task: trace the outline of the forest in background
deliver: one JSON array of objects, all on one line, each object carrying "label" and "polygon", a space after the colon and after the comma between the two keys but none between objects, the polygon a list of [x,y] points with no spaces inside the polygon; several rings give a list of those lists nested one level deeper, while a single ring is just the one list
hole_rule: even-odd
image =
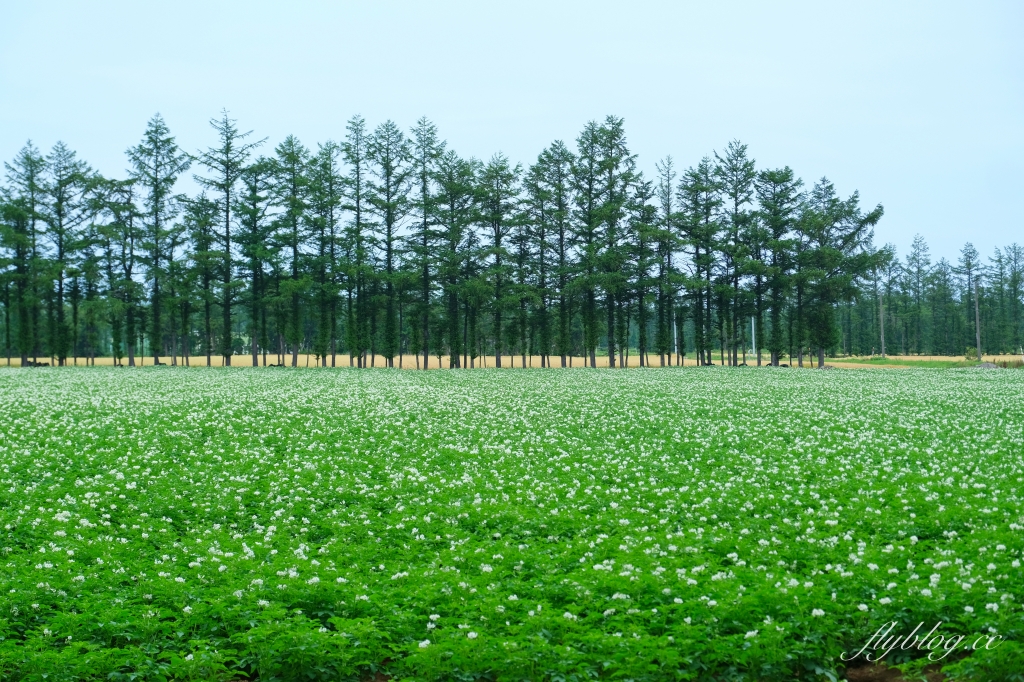
[{"label": "forest in background", "polygon": [[[627,144],[622,118],[588,122],[572,146],[557,140],[525,168],[498,153],[486,161],[458,156],[425,118],[407,132],[389,120],[371,130],[359,115],[348,121],[343,139],[306,147],[292,135],[268,151],[225,112],[211,122],[218,143],[194,154],[181,150],[160,115],[152,117],[140,142],[126,152],[129,170],[124,178],[104,178],[60,141],[45,155],[29,142],[6,166],[6,183],[0,191],[0,344],[23,365],[107,356],[131,367],[141,354],[167,364],[208,364],[219,355],[225,364],[297,364],[299,354],[313,354],[320,366],[367,366],[407,354],[453,367],[476,367],[489,355],[497,368],[538,355],[542,366],[565,366],[567,356],[619,367],[637,353],[641,364],[679,365],[683,353],[695,354],[698,364],[742,364],[748,350],[775,365],[786,355],[823,364],[825,355],[1002,353],[1019,351],[1024,337],[1024,248],[1014,242],[985,259],[968,242],[956,262],[933,261],[920,235],[903,259],[890,244],[876,246],[874,228],[884,213],[881,205],[865,210],[856,191],[844,198],[826,178],[806,186],[791,168],[759,169],[739,140],[683,170],[668,156],[645,178]],[[175,190],[178,181],[191,170],[200,191],[190,196]]]}]

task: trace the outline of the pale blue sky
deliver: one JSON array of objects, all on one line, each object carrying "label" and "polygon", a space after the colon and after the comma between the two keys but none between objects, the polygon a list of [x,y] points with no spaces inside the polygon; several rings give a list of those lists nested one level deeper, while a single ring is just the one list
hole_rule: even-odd
[{"label": "pale blue sky", "polygon": [[360,112],[372,126],[389,117],[407,129],[423,114],[434,120],[449,145],[464,155],[486,158],[498,150],[526,165],[555,138],[571,144],[586,121],[611,113],[625,118],[630,143],[648,174],[666,153],[684,168],[738,137],[761,167],[789,165],[809,184],[826,174],[844,195],[858,189],[866,206],[883,203],[887,213],[877,229],[878,242],[893,241],[904,255],[915,232],[925,235],[935,256],[953,258],[969,239],[988,257],[994,247],[1023,241],[1020,199],[1024,174],[1024,2],[855,2],[355,2],[4,2],[0,23],[0,157],[8,161],[29,137],[45,150],[61,138],[105,175],[123,175],[125,148],[137,142],[151,114],[161,112],[184,149],[194,152],[214,141],[207,121],[225,106],[242,127],[274,145],[291,132],[308,145],[343,136],[346,119]]}]

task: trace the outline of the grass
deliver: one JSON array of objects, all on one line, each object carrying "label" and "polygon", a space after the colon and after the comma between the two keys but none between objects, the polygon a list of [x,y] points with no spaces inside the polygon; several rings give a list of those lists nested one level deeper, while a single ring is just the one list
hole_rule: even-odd
[{"label": "grass", "polygon": [[[0,560],[0,678],[7,680],[365,680],[377,675],[408,680],[545,680],[634,679],[821,680],[843,676],[842,652],[856,652],[879,626],[893,620],[907,633],[919,622],[942,621],[947,631],[968,635],[998,633],[1008,641],[992,651],[959,652],[951,672],[973,669],[981,680],[1005,679],[1024,667],[1018,642],[1022,632],[1024,485],[1024,387],[1014,373],[965,371],[829,372],[713,368],[640,371],[458,372],[97,369],[0,371]],[[911,651],[897,651],[889,661],[912,664]]]},{"label": "grass", "polygon": [[946,368],[960,368],[978,366],[978,361],[969,361],[962,358],[934,359],[917,359],[911,356],[882,357],[848,357],[829,359],[830,363],[836,362],[848,365],[863,365],[897,367]]}]

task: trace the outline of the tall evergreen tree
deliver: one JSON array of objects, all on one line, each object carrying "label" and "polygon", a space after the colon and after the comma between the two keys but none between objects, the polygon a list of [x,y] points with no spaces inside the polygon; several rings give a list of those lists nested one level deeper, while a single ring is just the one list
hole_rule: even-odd
[{"label": "tall evergreen tree", "polygon": [[219,221],[220,210],[217,202],[210,199],[203,192],[199,196],[185,202],[184,227],[189,236],[191,247],[192,272],[196,283],[196,292],[202,307],[202,346],[206,359],[206,365],[211,367],[214,344],[213,310],[216,303],[216,293],[214,289],[219,268],[224,260],[217,241],[216,227]]},{"label": "tall evergreen tree", "polygon": [[501,368],[503,350],[507,345],[503,336],[506,331],[503,327],[503,314],[508,305],[506,284],[510,276],[508,263],[509,254],[505,241],[515,224],[518,212],[520,165],[511,166],[507,158],[499,152],[479,171],[480,219],[488,238],[485,254],[490,258],[489,274],[493,293],[492,303],[493,321],[492,335],[494,344],[495,368]]},{"label": "tall evergreen tree", "polygon": [[168,247],[168,240],[173,221],[179,210],[179,201],[173,190],[178,177],[191,166],[191,156],[180,150],[160,114],[155,114],[148,123],[142,141],[126,152],[131,166],[129,173],[142,197],[142,223],[145,234],[146,262],[151,288],[150,302],[151,338],[151,349],[155,363],[160,362],[163,343],[163,326],[161,291],[162,280],[169,260],[175,255]]},{"label": "tall evergreen tree", "polygon": [[766,347],[771,355],[770,364],[778,366],[785,343],[783,317],[790,284],[790,274],[792,267],[792,237],[802,200],[800,190],[802,183],[788,166],[781,169],[761,171],[754,182],[760,208],[758,218],[764,229],[767,266],[765,271],[770,331]]},{"label": "tall evergreen tree", "polygon": [[365,366],[367,352],[370,346],[371,286],[373,277],[372,264],[372,241],[367,237],[371,225],[368,215],[370,187],[369,180],[369,144],[364,118],[355,115],[347,124],[347,135],[342,147],[344,159],[349,169],[345,185],[347,193],[344,207],[351,216],[345,236],[346,248],[350,255],[346,279],[348,283],[346,311],[350,366],[354,355],[360,368]]},{"label": "tall evergreen tree", "polygon": [[546,190],[550,197],[550,220],[552,225],[555,254],[554,274],[556,281],[558,302],[557,321],[557,330],[555,334],[555,349],[560,358],[560,367],[565,367],[571,351],[570,322],[572,315],[572,305],[570,284],[574,266],[572,259],[573,234],[572,229],[572,212],[573,200],[572,191],[574,156],[562,141],[556,141],[540,155],[539,164],[543,171]]},{"label": "tall evergreen tree", "polygon": [[[5,328],[5,345],[9,364],[11,348],[16,348],[20,357],[22,366],[28,366],[28,357],[33,347],[32,333],[34,328],[32,310],[33,293],[32,288],[32,248],[31,221],[24,198],[10,199],[0,195],[0,246],[6,253],[3,261]],[[18,334],[13,336],[11,327],[17,323]]]},{"label": "tall evergreen tree", "polygon": [[805,225],[808,241],[806,255],[809,300],[808,305],[809,338],[811,345],[817,349],[819,368],[824,366],[825,349],[834,345],[838,334],[834,311],[836,304],[855,296],[855,283],[873,269],[875,257],[870,248],[873,227],[883,215],[882,205],[865,214],[859,208],[859,197],[856,192],[846,201],[841,200],[830,182],[824,178],[815,185],[810,194]]},{"label": "tall evergreen tree", "polygon": [[553,230],[552,214],[553,210],[552,194],[547,184],[547,168],[542,154],[536,163],[527,170],[523,184],[525,192],[523,228],[527,230],[529,249],[532,253],[531,267],[535,277],[535,320],[537,331],[536,347],[539,352],[541,367],[549,367],[552,342],[550,320],[551,286],[551,273],[556,269],[555,250],[552,243]]},{"label": "tall evergreen tree", "polygon": [[384,290],[384,324],[382,349],[388,367],[394,367],[394,358],[399,350],[398,305],[395,289],[395,276],[398,254],[397,250],[399,232],[410,209],[409,195],[412,177],[411,152],[409,142],[394,122],[386,121],[375,130],[366,150],[371,161],[371,171],[375,179],[369,186],[369,202],[380,221],[378,225],[379,241],[383,250],[384,268],[382,275]]},{"label": "tall evergreen tree", "polygon": [[[248,297],[250,350],[253,367],[259,366],[259,348],[268,348],[267,309],[268,288],[267,275],[268,263],[274,256],[272,208],[273,164],[267,158],[261,157],[241,171],[240,178],[241,187],[237,196],[234,211],[239,223],[240,230],[236,237],[240,250],[240,269],[242,274],[248,278]],[[198,221],[202,219],[201,213],[196,216]],[[262,360],[266,364],[265,351]]]},{"label": "tall evergreen tree", "polygon": [[596,367],[596,351],[599,335],[597,291],[602,273],[600,259],[602,244],[601,236],[602,218],[602,130],[596,122],[590,121],[577,139],[577,154],[573,166],[573,184],[575,204],[574,219],[574,244],[578,251],[577,272],[573,284],[581,293],[581,319],[583,330],[583,342],[585,359],[591,367]]},{"label": "tall evergreen tree", "polygon": [[632,237],[630,245],[632,263],[635,274],[633,285],[633,293],[637,314],[637,347],[640,367],[648,366],[650,315],[650,293],[652,288],[659,284],[659,278],[651,273],[661,260],[657,248],[662,237],[656,202],[657,191],[653,182],[644,179],[641,173],[634,180],[634,187],[629,208],[630,230]]},{"label": "tall evergreen tree", "polygon": [[656,321],[655,344],[660,357],[660,366],[664,366],[667,360],[671,366],[674,349],[672,341],[672,331],[674,327],[672,319],[675,297],[673,255],[677,248],[676,222],[678,218],[675,201],[676,181],[677,175],[672,157],[668,156],[657,163],[658,177],[657,181],[658,217],[657,249],[658,261],[658,286],[656,306]]},{"label": "tall evergreen tree", "polygon": [[43,185],[42,217],[47,226],[46,235],[51,243],[50,267],[56,288],[54,300],[55,326],[52,332],[52,350],[60,366],[65,365],[67,356],[71,349],[72,337],[66,317],[65,298],[69,272],[83,236],[81,231],[93,216],[95,209],[91,201],[90,192],[96,183],[93,172],[84,161],[77,159],[76,154],[62,142],[58,142],[46,159],[47,173]]},{"label": "tall evergreen tree", "polygon": [[437,163],[434,175],[437,191],[435,199],[436,219],[441,231],[438,253],[438,267],[437,274],[441,282],[449,351],[449,368],[461,367],[461,357],[465,351],[464,334],[460,328],[460,296],[464,298],[462,290],[462,277],[467,257],[467,239],[475,221],[477,163],[459,157],[454,151],[449,150],[442,154]]},{"label": "tall evergreen tree", "polygon": [[143,218],[137,206],[134,180],[121,181],[108,181],[103,209],[108,218],[103,234],[106,252],[108,291],[113,298],[111,305],[112,328],[115,332],[115,348],[119,349],[121,338],[121,313],[124,313],[124,341],[128,359],[128,366],[134,367],[140,319],[139,307],[145,295],[140,284],[136,279],[137,270],[142,258],[142,249],[146,235],[143,226]]},{"label": "tall evergreen tree", "polygon": [[320,145],[317,154],[311,159],[310,184],[310,203],[314,253],[313,258],[317,307],[317,333],[313,351],[321,358],[322,365],[326,367],[329,353],[332,367],[336,365],[337,315],[337,299],[341,275],[345,265],[339,262],[339,227],[344,195],[343,177],[339,165],[341,147],[332,141]]},{"label": "tall evergreen tree", "polygon": [[911,315],[912,319],[910,341],[910,351],[919,354],[923,352],[924,344],[924,325],[925,321],[924,308],[927,281],[931,263],[928,248],[922,236],[918,234],[914,239],[904,267],[904,271],[907,277],[908,288],[912,301]]},{"label": "tall evergreen tree", "polygon": [[41,214],[44,197],[44,177],[46,170],[46,160],[30,139],[11,163],[5,163],[6,172],[11,200],[16,202],[16,209],[25,222],[18,230],[27,241],[27,250],[21,263],[16,287],[19,304],[19,345],[23,364],[27,363],[28,355],[32,355],[34,363],[42,351],[43,340],[40,328],[40,305],[43,293],[41,289],[45,280],[43,249],[41,239],[42,228]]},{"label": "tall evergreen tree", "polygon": [[725,282],[728,292],[726,300],[727,310],[721,311],[726,319],[729,344],[730,364],[734,366],[738,365],[737,349],[742,323],[741,317],[745,310],[743,298],[744,294],[740,287],[741,279],[755,271],[755,267],[750,240],[753,224],[753,214],[750,208],[754,200],[755,162],[747,156],[747,146],[734,139],[728,144],[724,157],[716,154],[715,176],[722,189],[724,217],[724,237],[720,247]]},{"label": "tall evergreen tree", "polygon": [[218,235],[222,261],[220,268],[221,282],[221,304],[222,322],[220,350],[224,365],[230,365],[233,351],[232,332],[232,316],[236,286],[234,278],[234,246],[232,242],[232,213],[236,196],[235,188],[253,150],[265,141],[244,142],[252,131],[240,133],[234,119],[230,119],[225,109],[219,119],[210,119],[210,125],[217,132],[218,144],[199,154],[198,161],[210,172],[210,177],[196,176],[196,181],[203,187],[216,193],[219,216],[220,231]]},{"label": "tall evergreen tree", "polygon": [[622,232],[629,196],[629,191],[635,178],[635,156],[629,152],[626,143],[623,119],[609,116],[599,130],[600,138],[600,150],[601,198],[598,212],[602,226],[601,281],[605,296],[608,359],[610,368],[616,367],[616,337],[625,337],[625,322],[621,296],[627,285],[622,271],[628,257]]},{"label": "tall evergreen tree", "polygon": [[961,302],[971,335],[968,346],[976,345],[978,358],[980,361],[981,333],[978,316],[973,309],[979,306],[977,299],[981,276],[980,255],[972,243],[968,242],[961,251],[956,272],[961,277]]},{"label": "tall evergreen tree", "polygon": [[434,222],[433,174],[446,144],[438,138],[436,126],[424,117],[418,120],[412,132],[411,165],[415,187],[415,197],[412,202],[413,209],[417,214],[414,231],[409,240],[409,249],[419,273],[419,321],[423,355],[423,369],[428,368],[430,334],[433,251],[434,242],[437,237]]},{"label": "tall evergreen tree", "polygon": [[712,311],[712,280],[720,229],[718,216],[722,201],[720,184],[714,173],[714,168],[709,158],[705,157],[698,165],[687,170],[680,181],[677,196],[682,214],[677,224],[684,242],[691,250],[692,275],[687,279],[687,287],[693,300],[695,339],[698,365],[711,365],[711,341],[713,324]]}]

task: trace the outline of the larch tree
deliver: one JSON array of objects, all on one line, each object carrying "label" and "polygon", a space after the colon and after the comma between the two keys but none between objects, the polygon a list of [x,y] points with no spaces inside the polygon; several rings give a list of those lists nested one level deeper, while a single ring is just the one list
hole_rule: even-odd
[{"label": "larch tree", "polygon": [[206,359],[206,365],[211,367],[214,348],[213,309],[216,302],[216,293],[214,289],[218,271],[224,259],[218,247],[216,231],[219,215],[219,208],[216,202],[208,198],[204,193],[185,202],[184,225],[192,245],[191,258],[193,275],[196,281],[196,293],[202,308],[202,346]]},{"label": "larch tree", "polygon": [[678,218],[675,199],[677,173],[674,168],[674,162],[671,156],[667,156],[656,164],[658,174],[656,192],[658,203],[658,231],[656,235],[657,244],[658,286],[656,305],[656,320],[655,343],[661,366],[665,366],[667,360],[671,366],[674,349],[672,339],[674,302],[675,298],[675,271],[673,256],[679,246],[676,225]]},{"label": "larch tree", "polygon": [[964,311],[964,315],[976,346],[977,360],[982,360],[980,351],[981,343],[980,316],[974,312],[974,307],[980,307],[978,303],[978,291],[981,272],[980,255],[972,243],[968,241],[961,251],[955,271],[961,281],[961,293],[960,298]]},{"label": "larch tree", "polygon": [[634,273],[632,298],[635,302],[637,317],[637,346],[640,367],[648,366],[650,315],[650,293],[653,287],[659,283],[659,278],[652,274],[655,268],[662,260],[657,248],[662,236],[656,202],[658,192],[653,182],[645,179],[641,174],[637,174],[629,206],[630,236],[629,250]]},{"label": "larch tree", "polygon": [[[112,182],[106,193],[105,210],[109,215],[107,226],[109,233],[109,261],[108,290],[117,301],[111,313],[113,317],[118,318],[122,306],[124,311],[124,339],[128,360],[128,366],[135,367],[136,340],[138,336],[139,308],[145,295],[136,277],[137,269],[142,259],[141,249],[145,239],[142,216],[137,206],[135,192],[135,181],[129,180]],[[116,322],[113,326],[119,328]]]},{"label": "larch tree", "polygon": [[435,199],[433,195],[433,174],[446,144],[438,138],[436,126],[424,117],[418,120],[412,134],[410,150],[411,160],[412,181],[415,186],[412,208],[417,214],[414,231],[409,240],[409,248],[419,274],[418,280],[420,297],[418,318],[423,356],[423,369],[429,366],[430,331],[433,251],[434,243],[437,238],[434,215]]},{"label": "larch tree", "polygon": [[155,114],[148,123],[142,141],[127,151],[130,167],[129,173],[142,197],[142,224],[145,236],[146,264],[151,285],[150,301],[151,345],[154,363],[159,363],[163,344],[161,286],[168,262],[175,255],[168,247],[168,240],[173,221],[179,211],[179,201],[173,190],[178,177],[191,166],[192,158],[179,148],[160,114]]},{"label": "larch tree", "polygon": [[52,331],[52,349],[60,366],[65,366],[72,340],[65,309],[65,300],[68,272],[78,249],[83,229],[96,212],[89,195],[95,184],[93,172],[84,161],[77,159],[76,154],[62,142],[58,142],[47,157],[47,172],[43,185],[42,215],[47,227],[46,234],[51,243],[51,273],[56,286],[54,303],[55,313],[55,325]]},{"label": "larch tree", "polygon": [[[252,366],[259,366],[259,348],[267,348],[270,342],[268,333],[266,308],[267,290],[266,272],[268,263],[275,255],[272,241],[273,229],[271,193],[272,189],[273,169],[272,163],[263,156],[244,168],[240,175],[241,186],[236,199],[235,212],[240,228],[236,240],[240,248],[240,268],[248,280],[248,297],[250,346]],[[262,359],[266,365],[265,353]]]},{"label": "larch tree", "polygon": [[623,118],[608,116],[598,130],[600,155],[599,165],[600,181],[598,216],[601,226],[602,247],[599,256],[601,267],[600,279],[605,298],[608,361],[610,369],[616,366],[616,341],[620,338],[624,339],[626,323],[623,312],[621,295],[626,287],[626,282],[623,272],[627,256],[622,230],[629,198],[629,191],[635,178],[636,157],[629,152],[626,142]]},{"label": "larch tree", "polygon": [[[33,345],[31,334],[33,329],[31,305],[32,239],[30,232],[31,223],[26,202],[21,198],[11,199],[0,196],[0,245],[9,254],[0,263],[3,268],[6,348],[9,366],[11,348],[16,346],[23,367],[28,365],[28,357]],[[11,330],[16,321],[18,332],[16,338],[12,338]]]},{"label": "larch tree", "polygon": [[310,218],[314,247],[313,257],[317,319],[317,331],[313,350],[319,357],[323,366],[327,367],[327,354],[331,355],[331,366],[335,367],[337,348],[337,299],[343,266],[339,261],[339,225],[344,198],[343,178],[339,163],[342,148],[336,143],[329,141],[320,145],[317,154],[311,159],[309,190]]},{"label": "larch tree", "polygon": [[684,243],[691,248],[692,276],[687,280],[693,301],[695,337],[698,365],[711,365],[711,341],[713,324],[712,307],[713,296],[712,279],[720,230],[719,213],[722,204],[721,187],[710,159],[705,157],[698,165],[687,170],[681,179],[677,193],[682,215],[676,223]]},{"label": "larch tree", "polygon": [[409,142],[396,124],[389,120],[377,127],[369,141],[367,150],[373,179],[369,184],[369,201],[379,221],[377,227],[384,260],[384,271],[382,275],[384,287],[384,323],[382,349],[388,367],[394,367],[394,359],[399,349],[399,336],[395,282],[398,240],[399,232],[411,208],[409,198],[413,169],[411,162],[411,151]]},{"label": "larch tree", "polygon": [[808,283],[808,313],[809,341],[817,351],[819,369],[824,366],[825,349],[835,344],[838,333],[834,311],[837,304],[854,296],[856,282],[872,271],[876,256],[870,247],[873,234],[872,229],[883,216],[881,204],[865,214],[859,207],[859,196],[856,192],[844,201],[837,194],[832,183],[823,177],[810,192],[804,229],[808,240],[805,258]]},{"label": "larch tree", "polygon": [[291,349],[291,367],[298,367],[298,354],[304,338],[301,311],[301,301],[308,288],[303,251],[308,215],[310,152],[295,136],[290,135],[276,147],[273,162],[273,194],[275,203],[280,210],[277,216],[276,240],[286,249],[290,272],[288,279],[279,282],[282,299],[287,300],[288,320],[285,332],[285,339]]},{"label": "larch tree", "polygon": [[720,312],[726,318],[730,365],[738,365],[737,348],[744,309],[741,279],[753,271],[752,255],[748,238],[752,222],[752,212],[750,208],[754,199],[755,162],[747,156],[747,146],[734,139],[728,144],[724,156],[716,155],[715,175],[721,187],[723,198],[723,217],[724,237],[719,249],[722,253],[725,282],[729,292],[726,301],[726,310]]},{"label": "larch tree", "polygon": [[915,353],[920,354],[923,350],[925,331],[924,299],[926,295],[927,277],[931,264],[929,250],[924,238],[919,233],[914,238],[904,266],[909,291],[912,300],[909,348]]},{"label": "larch tree", "polygon": [[222,322],[220,350],[225,365],[230,365],[233,352],[232,327],[232,316],[236,286],[234,278],[234,246],[232,242],[232,215],[236,185],[253,150],[264,141],[244,142],[251,132],[240,133],[234,119],[230,119],[225,109],[219,119],[210,119],[210,125],[217,132],[218,141],[217,146],[209,148],[198,156],[199,163],[206,168],[210,176],[195,176],[196,181],[204,188],[217,194],[220,231],[218,235],[222,260],[220,268],[221,284],[221,304]]},{"label": "larch tree", "polygon": [[372,225],[368,215],[369,203],[369,142],[364,119],[354,115],[347,124],[347,134],[341,150],[349,172],[345,179],[346,201],[343,207],[351,217],[345,232],[346,249],[349,253],[349,263],[346,276],[347,288],[346,317],[347,340],[351,366],[353,356],[357,359],[357,367],[365,367],[366,353],[370,346],[370,318],[372,314],[371,283],[373,278],[372,259],[372,242],[368,233]]},{"label": "larch tree", "polygon": [[435,199],[435,216],[440,230],[437,261],[438,265],[437,274],[441,283],[449,352],[449,368],[461,367],[461,357],[465,349],[464,334],[460,328],[460,302],[463,268],[466,255],[465,245],[468,233],[473,227],[476,205],[476,168],[474,162],[460,158],[454,151],[449,150],[442,154],[438,160],[434,175],[437,192]]},{"label": "larch tree", "polygon": [[566,367],[567,359],[571,352],[570,325],[572,314],[572,304],[570,286],[574,265],[572,258],[573,242],[572,219],[572,171],[575,157],[563,142],[556,141],[540,155],[538,163],[543,171],[546,191],[550,198],[549,218],[552,226],[552,240],[555,253],[554,274],[557,290],[557,325],[555,335],[555,349],[560,358],[560,367]]},{"label": "larch tree", "polygon": [[503,313],[508,306],[506,284],[510,277],[508,261],[509,253],[505,241],[515,224],[518,213],[520,166],[511,166],[507,158],[500,153],[493,156],[487,164],[480,169],[478,180],[480,195],[480,221],[487,235],[486,254],[490,259],[489,274],[493,295],[492,301],[493,323],[492,333],[494,345],[495,367],[501,369],[504,344]]},{"label": "larch tree", "polygon": [[47,164],[43,156],[29,139],[11,163],[5,163],[10,196],[16,202],[17,210],[23,213],[24,222],[23,233],[27,241],[27,250],[16,285],[19,304],[19,345],[23,364],[27,363],[28,356],[32,354],[33,362],[37,361],[42,345],[42,336],[40,332],[40,304],[44,279],[44,261],[41,240],[41,213],[44,190],[44,176]]},{"label": "larch tree", "polygon": [[766,347],[770,354],[770,364],[778,367],[785,344],[783,317],[787,301],[790,282],[792,244],[791,239],[802,201],[801,190],[802,183],[788,166],[781,169],[762,170],[756,178],[755,187],[759,204],[758,220],[765,233],[766,268],[765,272],[770,333]]},{"label": "larch tree", "polygon": [[578,251],[577,270],[574,285],[580,292],[582,301],[581,312],[585,361],[589,362],[589,367],[596,367],[596,352],[599,336],[597,292],[601,277],[601,241],[603,188],[602,165],[602,130],[596,122],[590,121],[577,139],[577,152],[572,171],[575,208],[574,215],[574,245]]},{"label": "larch tree", "polygon": [[552,342],[550,319],[551,288],[551,273],[555,270],[554,251],[553,247],[552,196],[546,180],[547,168],[542,154],[538,161],[527,170],[524,179],[524,228],[528,230],[529,250],[532,256],[532,268],[535,279],[535,290],[537,339],[536,346],[539,351],[541,367],[549,367]]}]

